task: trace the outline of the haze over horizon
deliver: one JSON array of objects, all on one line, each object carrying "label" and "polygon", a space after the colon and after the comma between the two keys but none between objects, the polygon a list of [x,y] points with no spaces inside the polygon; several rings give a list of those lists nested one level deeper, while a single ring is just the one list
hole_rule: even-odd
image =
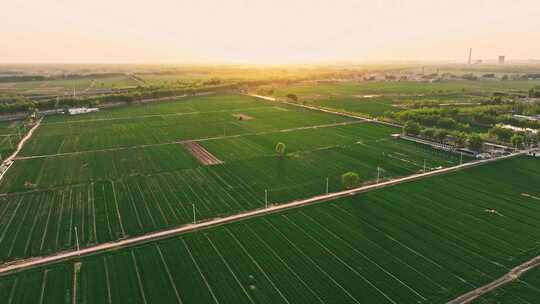
[{"label": "haze over horizon", "polygon": [[364,1],[249,1],[245,0],[215,1],[176,1],[172,0],[140,1],[98,1],[41,0],[39,4],[27,2],[10,2],[3,4],[4,15],[0,35],[4,43],[0,51],[0,63],[205,63],[298,64],[343,61],[366,62],[397,61],[465,61],[469,47],[473,47],[473,59],[495,60],[498,55],[506,55],[508,59],[533,59],[540,54],[540,40],[538,36],[540,25],[540,2],[531,0],[500,1],[474,1],[458,0],[445,2],[421,0],[402,1],[394,0]]}]

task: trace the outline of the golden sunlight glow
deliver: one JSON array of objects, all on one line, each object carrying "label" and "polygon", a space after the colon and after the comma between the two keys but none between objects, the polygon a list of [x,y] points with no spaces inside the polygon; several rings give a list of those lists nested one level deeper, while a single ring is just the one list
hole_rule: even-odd
[{"label": "golden sunlight glow", "polygon": [[148,1],[130,0],[96,1],[41,0],[37,1],[4,1],[2,8],[0,62],[7,63],[23,62],[90,63],[305,63],[339,61],[430,60],[465,60],[469,47],[473,47],[473,57],[490,61],[503,54],[513,59],[528,59],[540,55],[540,2],[536,0],[461,0],[445,1],[423,0],[363,0],[353,1],[279,0],[224,0],[162,0]]}]

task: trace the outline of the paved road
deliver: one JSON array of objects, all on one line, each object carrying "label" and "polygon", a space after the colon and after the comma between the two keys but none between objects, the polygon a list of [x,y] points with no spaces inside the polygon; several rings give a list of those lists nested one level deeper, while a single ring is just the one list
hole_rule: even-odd
[{"label": "paved road", "polygon": [[64,260],[134,245],[173,236],[187,232],[227,223],[239,221],[244,219],[263,215],[310,204],[323,202],[368,191],[382,188],[427,177],[465,169],[471,167],[488,163],[521,155],[526,152],[521,152],[510,155],[491,159],[477,161],[455,166],[409,176],[339,192],[322,195],[273,206],[263,209],[254,210],[238,214],[197,223],[135,237],[97,245],[78,250],[59,253],[49,256],[40,257],[12,262],[0,265],[0,274],[6,274],[37,266],[58,262]]}]

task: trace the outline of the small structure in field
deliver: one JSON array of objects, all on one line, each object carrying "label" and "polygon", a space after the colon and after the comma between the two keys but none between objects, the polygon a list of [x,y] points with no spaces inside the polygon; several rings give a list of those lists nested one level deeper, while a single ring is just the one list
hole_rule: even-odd
[{"label": "small structure in field", "polygon": [[510,125],[504,124],[500,124],[498,125],[502,128],[511,130],[515,132],[522,132],[535,134],[539,133],[537,132],[539,131],[531,128],[523,128]]},{"label": "small structure in field", "polygon": [[81,107],[79,108],[71,108],[67,110],[69,115],[76,115],[88,113],[95,112],[99,111],[99,108],[91,108],[85,107]]},{"label": "small structure in field", "polygon": [[540,157],[540,148],[536,149],[533,149],[528,151],[527,154],[528,156],[535,157]]},{"label": "small structure in field", "polygon": [[250,120],[255,118],[252,117],[244,114],[238,113],[233,114],[231,115],[239,120]]},{"label": "small structure in field", "polygon": [[514,114],[513,117],[518,118],[516,119],[531,121],[536,121],[540,120],[540,115],[532,116],[520,115]]}]

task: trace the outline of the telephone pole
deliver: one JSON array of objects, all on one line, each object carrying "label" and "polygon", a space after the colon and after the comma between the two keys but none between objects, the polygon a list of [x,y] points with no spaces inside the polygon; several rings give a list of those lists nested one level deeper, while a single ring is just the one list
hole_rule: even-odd
[{"label": "telephone pole", "polygon": [[327,176],[326,181],[326,194],[330,193],[329,192],[329,179]]}]

